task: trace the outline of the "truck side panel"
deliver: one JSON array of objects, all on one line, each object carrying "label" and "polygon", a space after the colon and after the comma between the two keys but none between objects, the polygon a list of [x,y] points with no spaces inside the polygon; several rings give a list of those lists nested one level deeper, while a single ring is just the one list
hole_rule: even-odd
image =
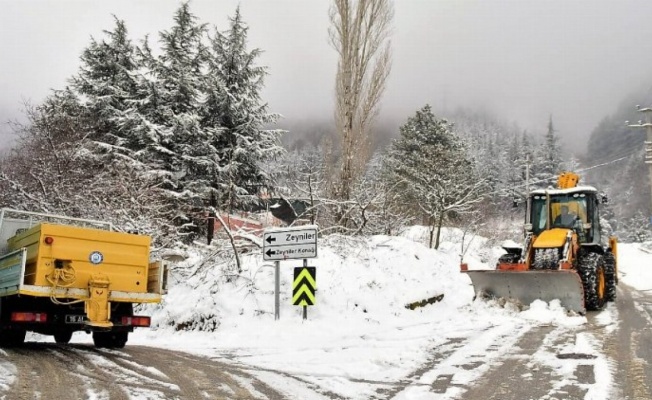
[{"label": "truck side panel", "polygon": [[24,274],[25,263],[26,259],[26,249],[22,249],[10,253],[0,257],[0,296],[18,292],[21,285]]}]

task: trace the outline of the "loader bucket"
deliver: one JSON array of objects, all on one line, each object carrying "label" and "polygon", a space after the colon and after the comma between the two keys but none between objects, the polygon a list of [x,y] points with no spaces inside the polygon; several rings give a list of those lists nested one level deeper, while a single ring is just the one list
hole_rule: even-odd
[{"label": "loader bucket", "polygon": [[498,298],[508,298],[517,300],[525,305],[529,305],[535,300],[539,299],[546,302],[559,299],[564,308],[583,314],[586,312],[583,286],[579,275],[573,270],[520,271],[480,270],[482,271],[464,271],[471,279],[476,294],[481,293]]}]

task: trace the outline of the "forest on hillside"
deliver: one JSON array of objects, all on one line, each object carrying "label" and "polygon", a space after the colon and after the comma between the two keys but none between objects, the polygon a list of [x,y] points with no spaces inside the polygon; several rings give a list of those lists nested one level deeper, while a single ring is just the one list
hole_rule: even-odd
[{"label": "forest on hillside", "polygon": [[[159,244],[199,241],[206,233],[208,216],[243,213],[269,208],[270,198],[303,205],[295,220],[317,223],[322,231],[348,235],[393,234],[414,223],[430,226],[431,246],[438,247],[441,226],[452,226],[500,240],[520,238],[527,190],[554,185],[558,172],[578,171],[584,184],[591,184],[609,196],[603,226],[627,241],[650,240],[650,185],[644,160],[644,131],[627,127],[624,122],[640,120],[635,104],[652,104],[652,91],[630,95],[593,130],[586,155],[572,154],[560,144],[562,134],[555,127],[554,116],[537,132],[528,132],[495,116],[465,108],[440,116],[427,104],[395,123],[373,123],[390,61],[380,36],[369,71],[359,71],[360,82],[346,80],[348,75],[338,72],[333,83],[340,89],[335,120],[309,121],[289,118],[292,123],[279,123],[279,115],[270,110],[261,95],[267,68],[257,64],[261,49],[249,49],[247,39],[248,27],[237,8],[224,30],[202,23],[186,2],[174,14],[170,29],[158,33],[157,47],[130,37],[127,25],[116,16],[114,27],[90,42],[81,55],[79,71],[69,78],[67,87],[56,89],[41,103],[26,107],[27,123],[13,126],[19,142],[0,159],[0,204],[6,207],[112,221],[116,226],[153,235]],[[335,50],[344,55],[349,42],[332,30]],[[334,6],[331,17],[336,28],[345,16]],[[354,119],[345,107],[357,103]],[[391,19],[391,9],[378,10]],[[348,61],[341,57],[339,67],[344,68]],[[348,98],[351,92],[366,94]]]}]

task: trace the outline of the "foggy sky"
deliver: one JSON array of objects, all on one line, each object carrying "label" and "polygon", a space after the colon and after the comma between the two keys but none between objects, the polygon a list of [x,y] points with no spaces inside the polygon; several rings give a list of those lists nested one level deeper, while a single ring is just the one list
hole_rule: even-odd
[{"label": "foggy sky", "polygon": [[[493,112],[503,120],[515,122],[532,133],[543,134],[551,114],[559,134],[566,143],[584,141],[602,118],[613,112],[624,96],[652,81],[652,54],[649,43],[652,38],[652,2],[648,1],[462,0],[402,0],[396,2],[393,29],[393,66],[387,90],[382,100],[381,119],[391,117],[403,121],[428,102],[441,114],[460,106]],[[23,100],[37,104],[53,88],[62,88],[79,67],[79,56],[92,37],[102,39],[102,30],[114,28],[113,15],[125,20],[132,39],[136,43],[148,33],[152,44],[158,39],[158,31],[171,28],[173,14],[180,2],[165,0],[71,1],[67,0],[0,0],[0,121],[20,117]],[[281,113],[289,120],[332,117],[336,55],[328,41],[328,0],[192,0],[190,9],[204,22],[224,30],[238,3],[249,28],[249,46],[264,50],[258,64],[270,67],[263,99],[269,102],[271,111]],[[2,124],[0,131],[6,133],[8,128]]]}]

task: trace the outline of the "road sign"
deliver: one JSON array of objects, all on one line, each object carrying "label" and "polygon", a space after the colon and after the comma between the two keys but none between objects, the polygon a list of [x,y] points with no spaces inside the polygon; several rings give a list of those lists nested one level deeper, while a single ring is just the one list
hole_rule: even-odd
[{"label": "road sign", "polygon": [[314,305],[315,303],[316,277],[316,267],[296,267],[294,270],[293,293],[293,305],[303,306]]},{"label": "road sign", "polygon": [[292,228],[268,230],[264,232],[263,241],[263,259],[267,261],[272,260],[302,259],[317,257],[317,226],[313,225]]}]

